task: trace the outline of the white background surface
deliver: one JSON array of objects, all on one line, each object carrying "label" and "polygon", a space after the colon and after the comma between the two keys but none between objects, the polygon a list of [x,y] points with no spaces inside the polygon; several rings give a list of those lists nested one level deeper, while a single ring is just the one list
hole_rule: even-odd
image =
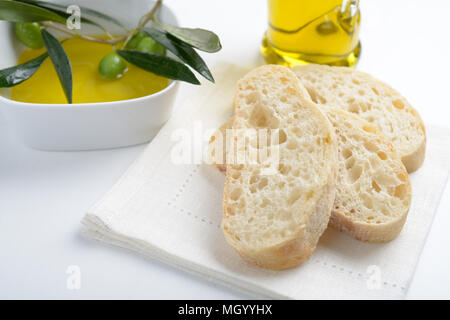
[{"label": "white background surface", "polygon": [[[24,146],[8,129],[8,125],[0,115],[0,298],[52,298],[73,299],[86,298],[181,299],[252,298],[136,254],[83,239],[80,234],[80,220],[86,210],[102,196],[138,155],[144,146],[103,151],[60,153],[35,151]],[[361,39],[363,46],[362,58],[357,68],[384,80],[403,93],[421,114],[426,124],[450,125],[449,74],[450,43],[447,16],[450,6],[449,1],[377,1],[361,0],[362,24]],[[248,66],[255,66],[262,63],[259,53],[259,43],[266,26],[267,12],[265,0],[230,1],[184,0],[165,0],[166,4],[174,10],[183,26],[202,27],[216,31],[222,39],[223,51],[214,55],[203,55],[210,66],[220,59]],[[450,252],[447,247],[450,242],[450,185],[448,183],[406,298],[450,298]],[[66,268],[75,264],[81,268],[81,290],[66,289]],[[184,94],[189,86],[183,85]]]}]

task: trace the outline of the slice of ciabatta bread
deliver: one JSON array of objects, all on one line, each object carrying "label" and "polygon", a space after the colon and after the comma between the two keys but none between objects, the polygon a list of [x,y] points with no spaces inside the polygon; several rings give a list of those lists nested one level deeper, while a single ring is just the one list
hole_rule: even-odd
[{"label": "slice of ciabatta bread", "polygon": [[329,119],[334,127],[338,143],[338,170],[336,186],[336,197],[330,222],[331,226],[350,235],[359,240],[371,242],[386,242],[395,238],[401,231],[408,213],[411,201],[411,187],[408,174],[400,158],[387,138],[383,136],[375,126],[350,113],[338,108],[322,106],[321,110],[326,112]]},{"label": "slice of ciabatta bread", "polygon": [[406,99],[388,85],[374,78],[368,74],[346,67],[333,67],[322,65],[311,64],[303,66],[294,67],[293,70],[308,91],[312,100],[319,104],[340,108],[355,114],[376,126],[392,143],[395,149],[400,156],[408,172],[412,172],[418,169],[424,161],[426,140],[425,129],[419,114],[411,106]]},{"label": "slice of ciabatta bread", "polygon": [[311,255],[321,235],[328,225],[335,194],[335,179],[337,147],[333,129],[328,119],[310,100],[293,72],[286,67],[270,65],[266,65],[253,70],[239,81],[235,101],[235,113],[232,126],[233,130],[279,130],[278,144],[273,146],[272,142],[267,145],[250,140],[244,146],[245,152],[255,147],[260,149],[279,147],[279,156],[274,172],[264,175],[267,164],[263,161],[249,161],[246,157],[241,164],[230,163],[227,156],[226,175],[226,182],[224,190],[222,227],[226,240],[247,262],[261,267],[278,270],[296,266]]}]

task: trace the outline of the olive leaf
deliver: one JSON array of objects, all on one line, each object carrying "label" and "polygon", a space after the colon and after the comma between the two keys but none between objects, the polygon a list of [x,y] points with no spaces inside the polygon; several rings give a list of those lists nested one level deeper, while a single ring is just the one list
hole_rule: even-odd
[{"label": "olive leaf", "polygon": [[155,54],[129,50],[125,51],[121,50],[116,50],[117,53],[128,62],[138,67],[164,77],[176,80],[179,80],[198,85],[200,83],[190,69],[183,64],[168,57]]},{"label": "olive leaf", "polygon": [[19,65],[1,70],[0,71],[0,87],[2,88],[15,86],[28,79],[36,72],[48,56],[49,54],[45,53],[31,60]]},{"label": "olive leaf", "polygon": [[72,103],[73,78],[72,74],[72,70],[70,62],[61,44],[56,38],[47,31],[44,28],[41,32],[46,47],[51,60],[54,66],[67,99],[68,103]]},{"label": "olive leaf", "polygon": [[170,34],[176,38],[193,47],[206,52],[213,53],[219,51],[222,47],[218,36],[214,33],[210,31],[204,29],[194,28],[196,29],[176,27],[169,25],[163,24],[158,21],[158,25]]},{"label": "olive leaf", "polygon": [[65,24],[67,20],[62,16],[50,10],[39,7],[26,3],[8,0],[0,0],[0,20],[4,20],[14,22],[29,22],[48,21],[52,21]]},{"label": "olive leaf", "polygon": [[214,82],[214,79],[211,73],[206,64],[203,60],[193,48],[183,42],[172,36],[168,32],[160,31],[154,28],[144,28],[143,31],[144,31],[157,42],[166,48],[188,65],[198,72],[209,81]]}]

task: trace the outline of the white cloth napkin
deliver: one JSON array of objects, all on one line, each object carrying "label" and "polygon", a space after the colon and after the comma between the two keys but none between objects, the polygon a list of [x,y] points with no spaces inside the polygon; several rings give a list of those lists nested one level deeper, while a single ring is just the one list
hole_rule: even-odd
[{"label": "white cloth napkin", "polygon": [[177,138],[183,128],[196,142],[194,135],[203,134],[203,148],[214,130],[231,115],[231,106],[236,82],[247,70],[228,64],[220,64],[213,69],[217,85],[204,84],[200,87],[191,86],[178,97],[177,112],[148,146],[143,153],[112,188],[85,216],[83,222],[85,234],[95,239],[130,249],[195,273],[214,281],[251,293],[257,297],[305,299],[324,298],[358,299],[367,298],[400,298],[405,295],[450,171],[450,128],[427,127],[428,144],[425,163],[421,169],[412,175],[413,199],[407,222],[398,238],[387,244],[369,244],[358,241],[330,228],[324,233],[316,250],[308,260],[296,268],[283,271],[269,271],[247,265],[226,242],[220,229],[222,196],[224,177],[218,170],[200,161],[193,164],[174,164],[174,151],[180,142]]}]

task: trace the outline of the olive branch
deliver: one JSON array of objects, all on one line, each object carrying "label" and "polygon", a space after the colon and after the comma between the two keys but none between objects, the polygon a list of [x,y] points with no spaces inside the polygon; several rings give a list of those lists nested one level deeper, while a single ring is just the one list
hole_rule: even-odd
[{"label": "olive branch", "polygon": [[[131,30],[126,27],[117,19],[95,10],[88,8],[80,7],[83,14],[80,22],[98,27],[105,33],[106,37],[98,37],[81,34],[66,27],[66,22],[69,16],[64,5],[42,1],[28,0],[0,0],[0,20],[15,23],[16,35],[26,45],[33,48],[46,47],[47,52],[36,58],[19,65],[0,70],[0,88],[15,86],[32,77],[46,59],[50,57],[65,93],[68,103],[72,103],[72,97],[73,77],[70,62],[63,48],[62,43],[49,31],[53,30],[61,32],[68,36],[64,41],[73,38],[78,38],[99,43],[110,44],[114,53],[106,56],[100,63],[99,70],[102,75],[108,78],[115,78],[126,69],[125,61],[145,70],[170,79],[183,81],[193,84],[201,84],[191,69],[191,68],[208,80],[214,82],[211,72],[196,50],[212,53],[219,51],[221,47],[219,37],[213,32],[203,29],[183,28],[165,24],[157,19],[157,15],[162,5],[163,0],[157,0],[151,10],[140,18],[136,27]],[[117,25],[123,29],[124,33],[114,37],[102,26],[101,21],[106,21]],[[112,63],[116,63],[112,69],[102,68],[102,61],[105,67]],[[175,58],[165,55],[167,49]],[[146,26],[152,21],[150,28]]]}]

